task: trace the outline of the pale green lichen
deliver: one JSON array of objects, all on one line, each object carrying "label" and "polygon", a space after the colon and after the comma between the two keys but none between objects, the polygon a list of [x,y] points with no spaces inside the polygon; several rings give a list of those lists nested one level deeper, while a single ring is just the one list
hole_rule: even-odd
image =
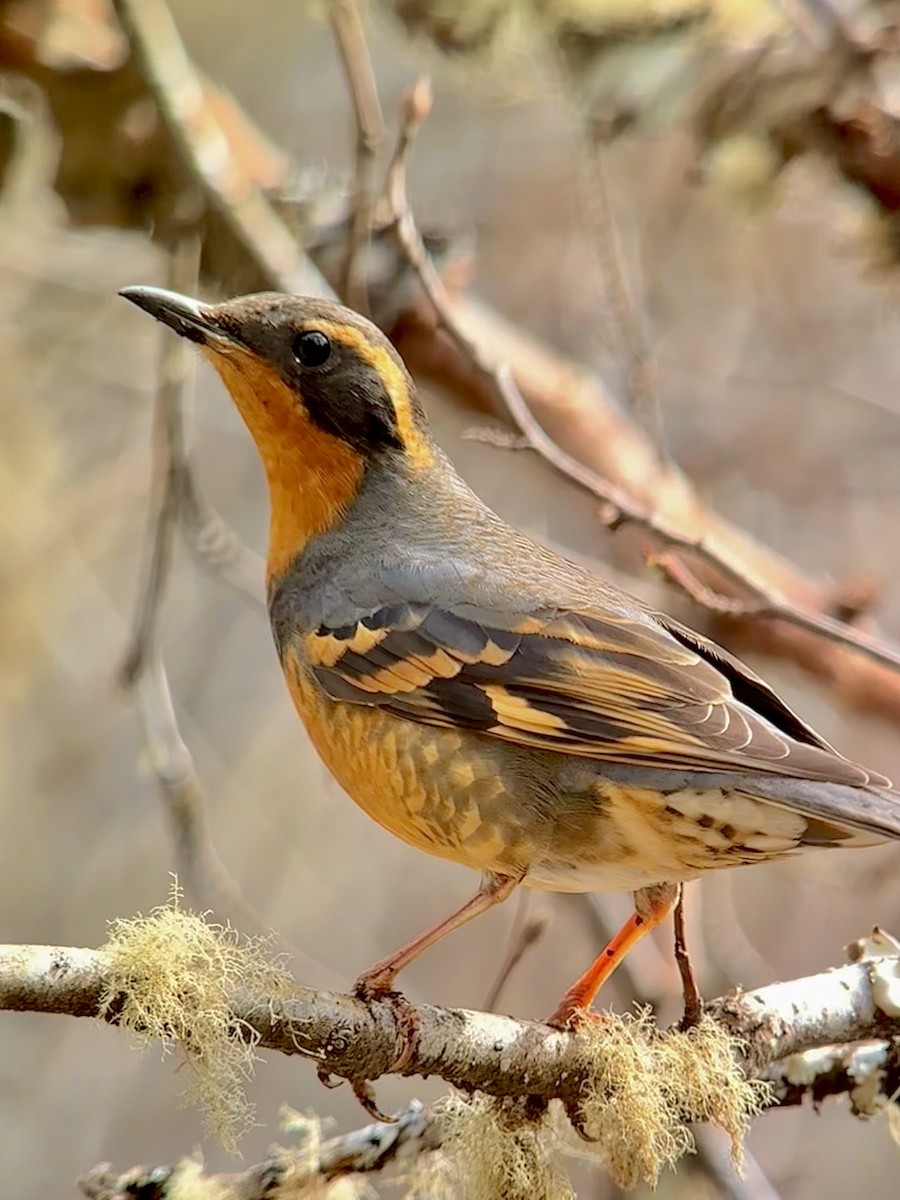
[{"label": "pale green lichen", "polygon": [[245,1085],[252,1072],[260,1035],[233,1016],[236,995],[258,995],[272,999],[288,994],[293,982],[284,967],[274,959],[267,939],[252,939],[182,909],[180,893],[174,888],[170,902],[143,916],[113,921],[105,951],[109,961],[108,979],[101,1001],[101,1016],[114,1011],[119,1025],[133,1032],[145,1045],[158,1040],[166,1051],[177,1050],[182,1057],[188,1081],[184,1099],[202,1108],[209,1129],[227,1148],[234,1149],[239,1135],[253,1123],[254,1109],[246,1097]]},{"label": "pale green lichen", "polygon": [[730,1136],[735,1166],[740,1167],[743,1140],[751,1121],[766,1101],[766,1085],[745,1078],[739,1066],[738,1045],[719,1024],[706,1017],[690,1031],[660,1031],[648,1011],[625,1017],[607,1015],[578,1034],[584,1047],[580,1066],[586,1081],[580,1103],[580,1121],[591,1142],[580,1140],[557,1101],[537,1118],[528,1118],[520,1104],[496,1100],[483,1095],[447,1097],[436,1106],[443,1132],[442,1149],[418,1165],[409,1194],[436,1200],[485,1200],[498,1195],[520,1200],[566,1200],[574,1194],[562,1164],[567,1154],[599,1160],[621,1188],[632,1188],[642,1181],[655,1185],[663,1169],[675,1166],[682,1156],[695,1150],[690,1122],[712,1122]]}]

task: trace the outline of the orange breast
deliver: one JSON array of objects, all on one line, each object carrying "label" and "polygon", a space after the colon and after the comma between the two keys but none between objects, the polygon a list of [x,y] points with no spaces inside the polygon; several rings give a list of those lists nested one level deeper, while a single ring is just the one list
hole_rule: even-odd
[{"label": "orange breast", "polygon": [[508,871],[517,867],[530,850],[521,825],[516,799],[510,795],[493,762],[489,762],[467,732],[428,727],[397,718],[377,708],[333,702],[290,653],[284,664],[285,675],[294,704],[320,757],[350,797],[380,825],[404,841],[427,852],[478,870]]}]

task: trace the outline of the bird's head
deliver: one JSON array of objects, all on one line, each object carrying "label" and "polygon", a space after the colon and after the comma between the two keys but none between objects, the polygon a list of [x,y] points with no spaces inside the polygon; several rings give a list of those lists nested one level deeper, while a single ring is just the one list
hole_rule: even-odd
[{"label": "bird's head", "polygon": [[337,526],[361,489],[368,469],[380,463],[416,473],[434,462],[433,444],[408,371],[387,338],[369,321],[341,305],[326,300],[267,292],[210,305],[155,287],[127,287],[120,294],[184,337],[196,343],[219,373],[257,445],[268,478],[272,511],[268,574],[278,574],[311,538]]}]

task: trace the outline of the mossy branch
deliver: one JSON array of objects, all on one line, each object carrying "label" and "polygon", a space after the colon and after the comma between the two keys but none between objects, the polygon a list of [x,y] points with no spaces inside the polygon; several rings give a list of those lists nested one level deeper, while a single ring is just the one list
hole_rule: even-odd
[{"label": "mossy branch", "polygon": [[[900,959],[888,956],[855,963],[821,974],[723,997],[707,1004],[707,1013],[743,1046],[740,1063],[751,1076],[793,1054],[829,1045],[900,1036]],[[495,1014],[422,1004],[416,1007],[417,1035],[400,1075],[435,1075],[464,1090],[478,1089],[498,1098],[530,1096],[576,1102],[585,1083],[585,1040],[583,1034],[560,1032],[538,1023]],[[405,1033],[403,1025],[390,1003],[368,1004],[351,996],[293,985],[274,996],[233,993],[231,1016],[236,1027],[252,1035],[257,1047],[313,1058],[320,1073],[352,1080],[376,1079],[390,1071]],[[116,963],[112,951],[54,946],[0,945],[0,1007],[4,1009],[100,1018],[119,1025],[125,997],[110,993]]]},{"label": "mossy branch", "polygon": [[[31,946],[0,946],[0,1008],[95,1017],[180,1053],[186,1069],[187,1095],[203,1108],[212,1132],[230,1146],[254,1115],[242,1088],[259,1047],[312,1058],[321,1077],[347,1078],[360,1096],[381,1074],[436,1075],[459,1089],[414,1123],[418,1142],[427,1128],[428,1149],[442,1148],[437,1159],[415,1169],[435,1174],[466,1175],[476,1195],[561,1197],[571,1194],[557,1152],[570,1153],[575,1130],[588,1140],[621,1187],[656,1181],[662,1168],[695,1147],[689,1124],[709,1121],[729,1133],[736,1164],[751,1120],[768,1103],[797,1103],[827,1070],[834,1089],[833,1058],[853,1086],[855,1112],[894,1111],[882,1086],[892,1054],[869,1052],[857,1063],[848,1044],[871,1038],[900,1038],[900,957],[896,943],[878,931],[856,947],[857,961],[837,971],[716,1000],[695,1026],[662,1031],[646,1009],[623,1017],[610,1015],[569,1032],[489,1013],[385,1002],[367,1003],[353,997],[297,986],[262,939],[249,939],[181,909],[177,889],[169,904],[134,919],[115,922],[102,950]],[[322,1180],[320,1141],[316,1133],[314,1165],[307,1151],[285,1151],[281,1170]],[[272,1179],[272,1163],[241,1180]],[[199,1165],[186,1162],[172,1175],[197,1175]],[[826,1061],[815,1047],[842,1044]]]}]

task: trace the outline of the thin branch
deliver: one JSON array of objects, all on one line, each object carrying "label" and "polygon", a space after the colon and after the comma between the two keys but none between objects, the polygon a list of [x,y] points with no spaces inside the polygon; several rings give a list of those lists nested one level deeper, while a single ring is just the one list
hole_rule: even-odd
[{"label": "thin branch", "polygon": [[609,484],[553,443],[536,421],[518,389],[509,385],[513,379],[505,367],[496,371],[504,400],[514,421],[536,451],[556,469],[603,501],[607,508],[601,516],[613,530],[629,523],[641,527],[658,543],[681,551],[707,564],[751,597],[749,601],[732,601],[706,587],[680,561],[674,569],[672,556],[652,555],[652,560],[697,603],[717,615],[733,618],[764,618],[785,622],[845,649],[853,651],[879,665],[900,673],[900,649],[826,615],[804,610],[751,576],[742,564],[719,547],[714,548],[704,539],[687,536],[670,527],[657,515],[643,510],[619,489]]},{"label": "thin branch", "polygon": [[239,242],[260,276],[273,288],[287,292],[330,294],[329,288],[272,207],[259,185],[242,174],[229,150],[227,139],[210,106],[205,101],[201,80],[181,40],[164,0],[114,0],[115,11],[129,40],[131,50],[191,181],[199,185],[207,202],[214,208]]},{"label": "thin branch", "polygon": [[188,470],[182,481],[181,521],[189,547],[199,564],[225,581],[239,594],[259,608],[265,606],[265,565],[263,560],[245,544],[237,532],[200,493],[192,470]]},{"label": "thin branch", "polygon": [[292,1194],[302,1194],[301,1189],[317,1180],[328,1181],[352,1174],[371,1174],[412,1160],[440,1146],[440,1129],[426,1108],[414,1099],[388,1124],[373,1124],[327,1140],[316,1148],[279,1151],[264,1161],[238,1173],[204,1175],[201,1163],[192,1158],[170,1167],[134,1168],[122,1174],[115,1174],[108,1164],[100,1164],[79,1181],[80,1191],[90,1200],[131,1200],[146,1193],[160,1200],[175,1199],[186,1181],[190,1181],[190,1194],[201,1200],[204,1196],[217,1200],[271,1200],[280,1186],[289,1186]]},{"label": "thin branch", "polygon": [[519,896],[515,915],[502,963],[483,1003],[483,1008],[487,1011],[495,1011],[501,996],[513,974],[531,949],[535,947],[550,927],[551,919],[547,913],[529,917],[528,909],[534,894],[525,888],[519,890]]},{"label": "thin branch", "polygon": [[[149,548],[130,645],[119,673],[122,684],[132,692],[140,722],[146,755],[163,797],[171,831],[177,877],[197,906],[224,914],[244,928],[261,931],[266,927],[216,852],[208,829],[206,796],[190,750],[182,736],[159,643],[159,623],[171,565],[174,535],[180,518],[196,555],[255,603],[262,604],[262,565],[199,493],[192,470],[189,431],[185,416],[185,391],[191,377],[193,356],[184,340],[164,336],[155,414],[156,435],[153,474],[159,496],[148,534]],[[190,294],[196,289],[200,241],[192,234],[179,238],[169,261],[169,287]],[[334,972],[285,942],[284,948],[298,959],[307,978],[330,985],[338,979]]]},{"label": "thin branch", "polygon": [[703,1125],[696,1125],[693,1130],[696,1142],[699,1162],[705,1174],[715,1185],[722,1196],[734,1200],[781,1200],[781,1196],[764,1172],[755,1157],[745,1149],[743,1177],[736,1172],[727,1143],[716,1129]]},{"label": "thin branch", "polygon": [[373,68],[358,7],[354,0],[331,0],[331,20],[352,102],[356,129],[356,157],[353,211],[345,264],[343,269],[341,293],[351,307],[368,314],[369,304],[366,271],[366,254],[370,239],[376,192],[376,170],[378,153],[384,138],[384,125]]},{"label": "thin branch", "polygon": [[[120,671],[121,682],[127,687],[133,686],[141,675],[147,661],[155,652],[159,612],[166,580],[170,569],[175,533],[184,492],[184,481],[188,468],[188,442],[183,415],[184,397],[192,376],[194,360],[190,345],[182,339],[163,338],[161,342],[161,355],[155,407],[155,462],[153,474],[159,496],[148,539],[150,546],[139,596],[131,643]],[[177,239],[169,258],[168,283],[172,290],[189,293],[196,287],[199,267],[200,241],[195,233],[187,233]]]},{"label": "thin branch", "polygon": [[[261,928],[260,921],[214,851],[207,827],[206,802],[193,758],[181,734],[159,644],[159,621],[170,570],[176,528],[188,497],[198,504],[189,461],[190,439],[184,413],[185,393],[191,379],[194,358],[187,342],[166,336],[161,342],[161,359],[155,409],[156,434],[153,475],[159,497],[148,535],[149,548],[130,645],[119,674],[123,685],[133,691],[136,710],[140,719],[146,753],[164,799],[172,833],[176,873],[197,905],[223,912],[245,927]],[[191,293],[197,287],[200,241],[193,232],[179,237],[170,256],[168,284],[173,290]]]},{"label": "thin branch", "polygon": [[582,170],[585,176],[584,203],[594,248],[599,258],[604,288],[613,318],[621,357],[627,365],[628,395],[637,416],[651,437],[658,452],[663,454],[664,436],[657,383],[658,365],[648,346],[644,323],[628,279],[608,183],[605,159],[608,139],[588,122],[586,152],[581,157]]},{"label": "thin branch", "polygon": [[[900,650],[882,640],[873,637],[827,615],[805,611],[745,576],[741,577],[741,585],[752,595],[749,601],[736,601],[711,591],[684,564],[670,555],[651,555],[651,562],[658,567],[693,600],[715,614],[731,620],[755,618],[783,621],[895,671],[900,671]],[[717,551],[713,555],[705,544],[667,532],[662,533],[657,526],[655,533],[661,541],[695,555],[711,565],[723,566]],[[615,525],[638,519],[623,513],[613,520]]]},{"label": "thin branch", "polygon": [[[900,1036],[900,959],[885,956],[845,966],[833,971],[714,1000],[706,1011],[743,1045],[740,1059],[747,1073],[758,1076],[787,1056],[824,1046]],[[575,1105],[586,1082],[585,1033],[556,1031],[540,1024],[487,1013],[422,1005],[416,1007],[417,1037],[398,1075],[435,1075],[459,1088],[476,1089],[501,1098],[531,1095]],[[297,987],[288,999],[258,996],[233,1001],[235,1028],[256,1031],[260,1047],[313,1058],[322,1071],[349,1080],[381,1077],[397,1063],[397,1043],[405,1036],[395,1005],[368,1004],[351,996]],[[63,947],[0,945],[0,1009],[96,1017],[101,1015],[100,1000],[111,977],[111,958],[106,951]],[[118,1007],[114,1002],[102,1011],[105,1021],[116,1025]]]}]

